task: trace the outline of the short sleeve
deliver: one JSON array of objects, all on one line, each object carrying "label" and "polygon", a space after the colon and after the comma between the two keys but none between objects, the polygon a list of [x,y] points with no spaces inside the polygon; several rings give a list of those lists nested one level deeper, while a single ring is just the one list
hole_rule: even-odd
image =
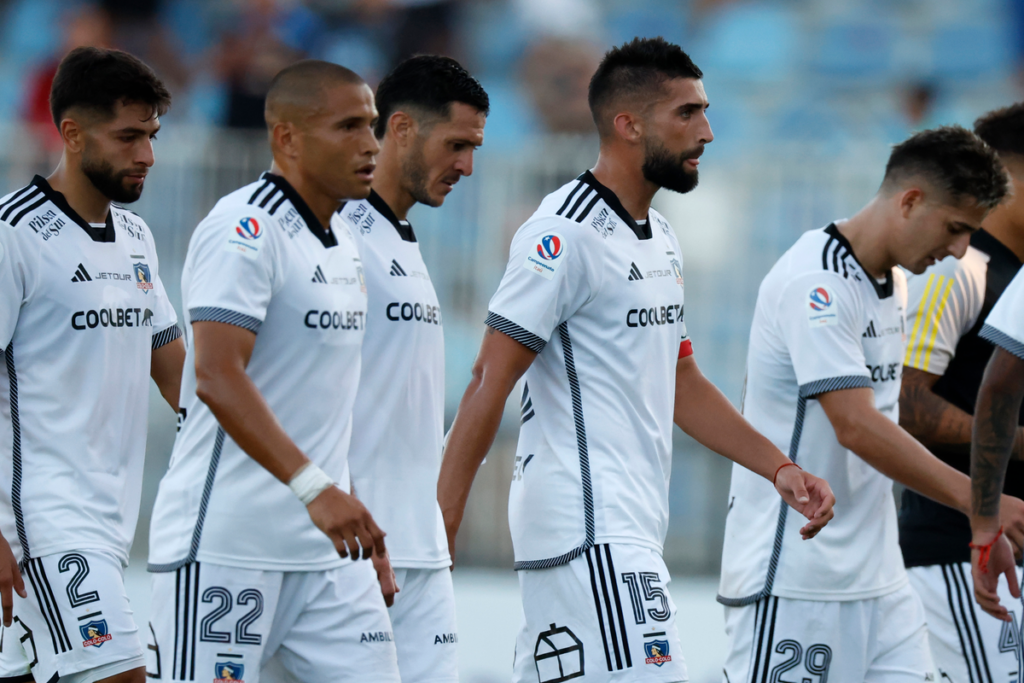
[{"label": "short sleeve", "polygon": [[274,238],[270,218],[264,214],[251,212],[252,206],[233,211],[215,211],[200,224],[190,245],[186,268],[187,278],[183,299],[190,323],[209,321],[232,324],[257,333],[265,317],[274,288],[275,275],[277,271]]},{"label": "short sleeve", "polygon": [[153,306],[153,326],[152,349],[156,350],[182,336],[181,328],[177,325],[177,315],[168,297],[159,273],[159,262],[155,246],[150,239],[152,282],[153,286],[152,293],[154,297]]},{"label": "short sleeve", "polygon": [[788,349],[802,397],[808,398],[827,392],[850,388],[871,386],[862,344],[862,303],[858,294],[846,280],[830,272],[802,274],[788,284],[779,298],[777,316],[779,331]]},{"label": "short sleeve", "polygon": [[[943,261],[921,274],[908,276],[908,297],[907,326],[909,334],[904,365],[941,376],[952,359],[960,339],[975,324],[983,303],[984,287],[976,281],[969,269],[972,264],[947,259],[953,264]],[[970,258],[980,262],[980,255],[974,253]]]},{"label": "short sleeve", "polygon": [[17,248],[13,231],[6,225],[0,224],[0,351],[6,349],[14,334],[19,317],[25,294],[25,286],[22,269],[24,265],[18,257]]},{"label": "short sleeve", "polygon": [[1022,268],[1001,295],[986,320],[979,335],[989,341],[1024,360],[1024,268]]},{"label": "short sleeve", "polygon": [[588,236],[566,221],[542,219],[523,226],[512,241],[509,261],[498,289],[490,301],[486,324],[518,341],[537,353],[541,352],[559,324],[565,321],[587,301],[591,292],[591,283],[597,281],[594,260],[587,252],[589,245]]}]

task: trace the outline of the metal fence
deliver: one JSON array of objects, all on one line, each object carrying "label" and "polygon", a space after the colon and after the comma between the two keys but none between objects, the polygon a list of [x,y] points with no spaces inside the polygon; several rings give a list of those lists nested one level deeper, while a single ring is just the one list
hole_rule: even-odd
[{"label": "metal fence", "polygon": [[[877,145],[850,148],[827,156],[815,148],[761,146],[751,155],[717,155],[712,143],[702,161],[700,187],[684,196],[661,192],[654,204],[676,228],[684,251],[687,323],[700,367],[736,404],[740,401],[749,327],[758,284],[775,260],[803,232],[852,213],[870,198],[881,178],[886,150]],[[463,180],[440,209],[416,207],[410,215],[445,314],[447,418],[449,424],[466,385],[483,330],[487,303],[504,270],[509,242],[517,227],[532,213],[542,197],[595,163],[598,146],[593,138],[540,139],[514,152],[478,152],[474,176]],[[180,313],[180,272],[192,230],[221,196],[253,180],[269,166],[270,156],[264,135],[169,127],[157,142],[157,158],[142,199],[132,207],[150,224],[157,242],[163,281]],[[665,558],[675,572],[714,573],[718,568],[731,464],[676,431],[670,502],[672,516]],[[518,426],[518,400],[514,395],[497,443],[478,475],[459,540],[459,563],[511,567],[512,551],[505,512]],[[174,416],[154,389],[142,511],[134,553],[143,556],[147,552],[149,515],[157,484],[166,467],[174,437]],[[0,190],[10,191],[24,185],[33,173],[48,174],[57,160],[41,151],[28,130],[0,130],[8,145],[0,150]]]}]

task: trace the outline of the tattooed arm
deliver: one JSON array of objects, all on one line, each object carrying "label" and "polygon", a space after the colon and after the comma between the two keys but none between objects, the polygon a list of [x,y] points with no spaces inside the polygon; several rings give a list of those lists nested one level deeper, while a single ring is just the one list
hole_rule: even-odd
[{"label": "tattooed arm", "polygon": [[1019,597],[1015,564],[1009,542],[1003,537],[995,539],[999,529],[1000,502],[1007,466],[1017,427],[1017,422],[1024,391],[1024,360],[997,346],[989,362],[979,391],[975,414],[971,452],[972,508],[971,521],[974,545],[993,543],[987,572],[981,572],[979,565],[979,550],[972,550],[972,567],[976,599],[985,611],[1002,620],[1009,621],[1010,617],[1005,607],[999,604],[997,589],[1000,574],[1006,574],[1013,596]]},{"label": "tattooed arm", "polygon": [[[940,445],[944,451],[961,453],[966,456],[970,454],[973,417],[935,393],[932,388],[941,376],[904,365],[900,399],[900,425],[926,447],[931,449]],[[1024,461],[1024,430],[1016,426],[1011,459]]]}]

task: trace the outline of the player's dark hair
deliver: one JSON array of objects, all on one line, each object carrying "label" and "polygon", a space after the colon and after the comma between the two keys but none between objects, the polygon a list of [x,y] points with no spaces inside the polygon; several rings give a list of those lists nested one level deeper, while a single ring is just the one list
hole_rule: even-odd
[{"label": "player's dark hair", "polygon": [[924,177],[948,194],[949,199],[958,202],[969,199],[982,206],[992,208],[1001,202],[1008,192],[1008,179],[995,151],[979,137],[963,127],[954,125],[935,128],[917,133],[893,148],[886,169],[882,187],[891,187],[912,176]]},{"label": "player's dark hair", "polygon": [[144,104],[153,107],[153,116],[162,116],[171,105],[171,95],[152,69],[136,57],[123,51],[90,47],[79,47],[68,53],[59,64],[50,90],[50,109],[55,125],[59,126],[64,115],[72,108],[80,108],[106,119],[113,118],[115,105],[119,102]]},{"label": "player's dark hair", "polygon": [[452,103],[457,102],[469,105],[485,115],[489,113],[489,98],[482,85],[455,60],[449,57],[433,55],[418,55],[403,61],[384,77],[377,88],[376,101],[379,117],[375,130],[376,137],[381,140],[386,133],[388,120],[393,113],[407,107],[441,118],[449,118]]},{"label": "player's dark hair", "polygon": [[638,37],[606,53],[589,84],[588,101],[594,120],[602,136],[609,127],[610,122],[605,120],[607,105],[625,97],[632,99],[647,99],[657,94],[665,80],[677,78],[700,79],[704,74],[680,47],[661,38],[642,38]]},{"label": "player's dark hair", "polygon": [[1007,107],[992,111],[977,119],[974,123],[974,132],[999,154],[1012,154],[1024,157],[1024,103],[1018,103]]}]

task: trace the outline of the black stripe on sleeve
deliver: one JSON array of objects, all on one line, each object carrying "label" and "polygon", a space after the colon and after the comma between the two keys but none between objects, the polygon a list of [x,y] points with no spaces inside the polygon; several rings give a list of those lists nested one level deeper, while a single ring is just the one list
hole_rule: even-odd
[{"label": "black stripe on sleeve", "polygon": [[259,332],[262,321],[252,316],[227,309],[215,307],[198,307],[189,309],[189,317],[191,323],[208,321],[225,323],[241,327],[255,333]]},{"label": "black stripe on sleeve", "polygon": [[485,325],[505,334],[533,351],[537,353],[541,353],[547,344],[545,340],[501,316],[493,312],[489,312],[485,321]]},{"label": "black stripe on sleeve", "polygon": [[1024,344],[1015,339],[997,328],[986,323],[978,334],[982,338],[1024,360]]},{"label": "black stripe on sleeve", "polygon": [[572,207],[564,217],[568,219],[571,219],[591,192],[595,192],[592,187],[588,186],[585,192],[582,192]]},{"label": "black stripe on sleeve", "polygon": [[594,207],[600,199],[600,194],[595,194],[593,198],[583,210],[576,218],[576,223],[582,223],[584,219],[588,216]]},{"label": "black stripe on sleeve", "polygon": [[854,375],[852,376],[845,376],[822,379],[801,385],[799,389],[800,397],[809,399],[825,393],[847,389],[869,387],[872,385],[870,378],[866,376]]},{"label": "black stripe on sleeve", "polygon": [[35,188],[33,192],[27,193],[15,202],[8,205],[2,214],[0,214],[0,220],[7,221],[10,216],[18,207],[35,198],[43,194],[41,189],[34,186],[31,186]]},{"label": "black stripe on sleeve", "polygon": [[575,195],[586,183],[583,181],[579,181],[573,190],[569,194],[566,198],[564,202],[555,214],[561,216]]},{"label": "black stripe on sleeve", "polygon": [[15,226],[29,213],[40,207],[48,201],[48,199],[45,195],[26,207],[10,220],[10,225]]},{"label": "black stripe on sleeve", "polygon": [[182,333],[181,329],[175,324],[154,334],[152,338],[152,350],[155,350],[181,337]]},{"label": "black stripe on sleeve", "polygon": [[251,205],[255,202],[257,198],[272,182],[268,179],[263,182],[250,198],[247,203]]}]

